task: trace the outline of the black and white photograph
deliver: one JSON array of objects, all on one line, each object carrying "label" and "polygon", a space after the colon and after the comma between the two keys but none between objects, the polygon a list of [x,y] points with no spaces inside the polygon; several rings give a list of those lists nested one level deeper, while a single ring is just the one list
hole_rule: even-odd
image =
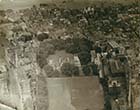
[{"label": "black and white photograph", "polygon": [[140,0],[0,0],[0,110],[140,110]]}]

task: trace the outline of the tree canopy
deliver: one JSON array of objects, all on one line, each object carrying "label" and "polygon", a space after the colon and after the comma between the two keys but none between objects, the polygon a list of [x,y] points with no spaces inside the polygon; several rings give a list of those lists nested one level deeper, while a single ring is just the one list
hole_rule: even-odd
[{"label": "tree canopy", "polygon": [[72,64],[68,63],[64,63],[61,68],[61,71],[63,75],[68,76],[74,76],[72,75],[77,76],[79,75],[79,68],[76,66]]}]

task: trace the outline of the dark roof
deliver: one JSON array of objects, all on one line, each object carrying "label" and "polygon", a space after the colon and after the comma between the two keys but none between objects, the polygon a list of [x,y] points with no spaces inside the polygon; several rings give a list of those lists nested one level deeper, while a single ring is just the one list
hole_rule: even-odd
[{"label": "dark roof", "polygon": [[109,64],[110,70],[112,74],[122,74],[123,73],[124,74],[126,69],[124,68],[126,67],[125,64],[123,64],[120,60],[116,60],[112,59],[109,61]]}]

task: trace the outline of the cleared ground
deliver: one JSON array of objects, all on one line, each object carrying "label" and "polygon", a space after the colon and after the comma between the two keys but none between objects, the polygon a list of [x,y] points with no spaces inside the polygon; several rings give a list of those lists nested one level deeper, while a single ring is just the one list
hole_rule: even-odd
[{"label": "cleared ground", "polygon": [[103,91],[101,85],[100,85],[98,77],[73,77],[71,78],[48,78],[47,80],[48,90],[49,106],[49,110],[103,110],[104,106],[104,100]]}]

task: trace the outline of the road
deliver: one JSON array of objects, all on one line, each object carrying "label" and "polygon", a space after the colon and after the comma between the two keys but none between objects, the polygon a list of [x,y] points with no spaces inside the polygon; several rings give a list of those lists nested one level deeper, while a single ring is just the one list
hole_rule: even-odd
[{"label": "road", "polygon": [[[19,102],[19,99],[17,83],[14,73],[16,71],[12,71],[12,70],[11,68],[9,72],[8,69],[5,73],[1,73],[3,74],[3,80],[0,79],[0,91],[3,91],[1,92],[0,93],[0,110],[11,110],[15,108],[13,107],[16,107],[18,103],[16,102]],[[8,42],[4,36],[0,36],[0,66],[8,67],[9,69],[7,62],[5,58],[5,50],[7,46]]]}]

